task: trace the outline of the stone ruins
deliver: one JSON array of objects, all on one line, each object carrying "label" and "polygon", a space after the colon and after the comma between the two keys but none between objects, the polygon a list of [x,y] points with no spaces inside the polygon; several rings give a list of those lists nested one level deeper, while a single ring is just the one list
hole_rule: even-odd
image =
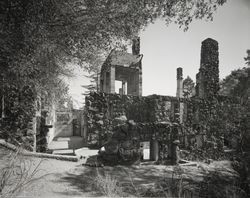
[{"label": "stone ruins", "polygon": [[[203,41],[201,45],[201,51],[200,68],[196,80],[195,92],[191,98],[184,98],[183,91],[183,71],[181,67],[177,68],[177,89],[176,96],[164,96],[158,95],[142,96],[142,55],[140,55],[140,38],[133,39],[132,54],[114,50],[113,49],[102,66],[100,79],[101,92],[93,92],[85,98],[86,105],[85,112],[87,136],[89,145],[100,147],[111,141],[113,145],[110,147],[115,148],[115,154],[119,156],[119,151],[122,151],[123,159],[125,154],[130,157],[125,158],[134,160],[134,154],[140,152],[140,143],[145,142],[150,142],[150,159],[155,161],[167,158],[172,158],[173,141],[177,140],[180,141],[180,146],[185,147],[192,145],[202,146],[206,138],[206,131],[199,125],[200,119],[200,114],[204,100],[217,96],[219,89],[219,61],[218,42],[210,38]],[[115,93],[115,80],[122,81],[122,88],[120,88],[119,93]],[[122,118],[125,120],[122,124],[117,124],[116,120]],[[117,138],[117,134],[120,134],[123,138]],[[133,126],[128,122],[132,120]],[[133,129],[133,134],[131,134],[131,126]]]}]

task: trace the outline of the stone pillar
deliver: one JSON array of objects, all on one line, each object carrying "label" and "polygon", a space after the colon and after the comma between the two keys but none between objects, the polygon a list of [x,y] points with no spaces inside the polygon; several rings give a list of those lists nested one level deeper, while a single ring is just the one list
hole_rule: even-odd
[{"label": "stone pillar", "polygon": [[219,88],[219,60],[218,43],[217,41],[210,38],[208,38],[202,42],[201,51],[200,67],[198,75],[199,86],[198,89],[199,97],[204,98],[209,98],[214,96],[218,94]]},{"label": "stone pillar", "polygon": [[183,98],[183,71],[181,67],[177,68],[177,88],[176,97],[179,98]]},{"label": "stone pillar", "polygon": [[135,90],[136,92],[135,88],[136,90],[135,81],[135,74],[134,73],[130,75],[127,83],[127,94],[130,95],[135,95]]},{"label": "stone pillar", "polygon": [[110,81],[109,85],[110,89],[109,93],[115,93],[115,67],[111,66],[110,69]]},{"label": "stone pillar", "polygon": [[134,86],[133,91],[133,95],[138,96],[139,94],[139,71],[136,71],[134,74],[134,79],[133,88]]},{"label": "stone pillar", "polygon": [[[178,69],[177,67],[177,88],[176,97],[179,98],[183,98],[183,70],[180,66]],[[179,102],[179,122],[182,123],[183,123],[183,118],[184,108],[184,104],[181,102]]]},{"label": "stone pillar", "polygon": [[139,85],[138,90],[138,96],[142,96],[142,71],[140,68],[139,73],[139,80],[138,84],[139,82],[138,87]]},{"label": "stone pillar", "polygon": [[142,96],[142,77],[141,70],[137,71],[134,72],[134,73],[130,75],[127,83],[127,94],[130,95],[138,96]]},{"label": "stone pillar", "polygon": [[126,93],[126,81],[122,81],[122,93],[120,94],[125,95]]},{"label": "stone pillar", "polygon": [[122,95],[123,95],[123,91],[122,88],[119,88],[119,94]]},{"label": "stone pillar", "polygon": [[157,140],[152,140],[150,143],[150,160],[157,161],[159,158],[159,144]]}]

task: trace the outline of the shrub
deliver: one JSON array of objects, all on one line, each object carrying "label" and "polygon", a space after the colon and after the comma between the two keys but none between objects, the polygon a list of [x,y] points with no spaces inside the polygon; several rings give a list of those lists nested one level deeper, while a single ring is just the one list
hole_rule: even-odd
[{"label": "shrub", "polygon": [[95,187],[99,192],[108,197],[123,197],[123,192],[121,186],[120,186],[118,181],[109,174],[105,173],[105,171],[102,175],[97,168],[97,174],[93,181],[93,183]]},{"label": "shrub", "polygon": [[27,187],[33,182],[43,177],[44,175],[37,177],[36,176],[39,171],[39,167],[42,161],[39,162],[36,166],[32,168],[32,161],[28,159],[24,159],[20,154],[20,149],[15,152],[9,154],[3,161],[7,163],[4,163],[0,170],[0,197],[3,198],[15,197],[22,190],[26,187]]}]

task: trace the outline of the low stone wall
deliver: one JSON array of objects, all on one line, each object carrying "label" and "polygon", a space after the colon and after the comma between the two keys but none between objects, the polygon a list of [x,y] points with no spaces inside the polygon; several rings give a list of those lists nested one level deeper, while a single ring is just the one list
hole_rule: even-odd
[{"label": "low stone wall", "polygon": [[[102,144],[111,137],[113,133],[113,129],[116,125],[114,119],[121,116],[125,116],[129,120],[133,120],[137,123],[144,123],[177,122],[179,117],[179,112],[180,100],[174,97],[166,96],[162,96],[154,95],[146,97],[141,97],[124,95],[114,94],[109,94],[92,92],[85,100],[86,102],[85,114],[87,122],[88,134],[88,142],[93,145],[96,144],[100,145]],[[148,126],[144,130],[151,134],[153,131]]]},{"label": "low stone wall", "polygon": [[62,155],[58,155],[43,153],[35,152],[31,152],[27,150],[23,149],[5,141],[6,140],[0,139],[0,146],[4,147],[12,151],[18,152],[18,154],[25,156],[27,156],[41,158],[55,159],[59,160],[68,161],[77,162],[79,160],[77,156],[70,156]]}]

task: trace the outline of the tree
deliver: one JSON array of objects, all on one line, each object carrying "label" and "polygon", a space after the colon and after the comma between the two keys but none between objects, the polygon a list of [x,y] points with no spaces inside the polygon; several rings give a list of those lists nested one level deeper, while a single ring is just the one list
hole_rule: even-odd
[{"label": "tree", "polygon": [[185,98],[189,98],[193,96],[192,95],[194,88],[195,84],[192,79],[191,79],[188,75],[186,79],[184,79],[183,84],[183,94]]},{"label": "tree", "polygon": [[250,68],[248,67],[243,67],[245,68],[235,70],[231,72],[231,74],[226,77],[221,83],[221,88],[220,93],[227,96],[235,97],[239,97],[243,99],[245,98],[246,100],[250,95],[250,77],[249,79],[250,73]]},{"label": "tree", "polygon": [[[33,56],[35,51],[42,49],[53,52],[54,56],[61,60],[68,61],[74,59],[84,67],[88,67],[88,63],[95,60],[96,56],[120,44],[120,39],[126,40],[130,39],[135,35],[143,28],[160,17],[165,19],[167,24],[174,21],[181,27],[187,28],[189,24],[195,17],[199,19],[204,17],[212,19],[212,13],[218,6],[223,4],[226,0],[203,0],[198,2],[190,1],[182,1],[178,0],[172,1],[165,0],[161,1],[155,0],[148,1],[124,0],[105,0],[101,1],[95,0],[68,0],[64,1],[45,0],[6,0],[0,5],[3,12],[1,31],[8,38],[7,41],[3,41],[5,45],[3,49],[8,49],[9,52],[18,52],[18,56],[23,58],[28,56],[28,61]],[[11,58],[13,53],[7,54]],[[16,47],[17,42],[19,47]]]},{"label": "tree", "polygon": [[[97,66],[94,62],[101,56],[108,53],[114,47],[124,47],[121,41],[127,41],[134,37],[139,31],[158,18],[164,18],[167,24],[171,22],[175,22],[181,27],[187,28],[190,22],[194,19],[198,19],[205,18],[212,19],[212,14],[217,7],[224,4],[226,0],[215,0],[187,1],[175,0],[171,1],[167,0],[146,0],[142,1],[134,0],[66,0],[62,1],[56,0],[4,0],[0,2],[0,43],[1,47],[0,52],[0,76],[2,88],[1,96],[3,100],[3,95],[7,97],[9,111],[24,123],[23,128],[25,128],[26,119],[22,119],[24,115],[30,112],[29,116],[34,116],[34,104],[31,104],[40,93],[49,92],[53,95],[58,89],[58,82],[61,82],[61,76],[67,74],[71,74],[67,64],[73,62],[81,65],[86,71],[93,71]],[[21,125],[18,121],[17,128]],[[61,88],[64,89],[63,82]],[[13,123],[17,123],[14,118]]]},{"label": "tree", "polygon": [[247,65],[250,66],[250,49],[249,49],[245,52],[247,52],[247,57],[244,58],[246,62]]},{"label": "tree", "polygon": [[[228,120],[230,117],[230,122],[228,122],[228,126],[231,126],[234,132],[233,136],[234,135],[239,140],[240,150],[248,148],[249,150],[249,146],[250,135],[249,130],[250,132],[250,126],[249,122],[250,118],[250,78],[250,67],[244,67],[244,68],[232,71],[231,74],[226,77],[221,83],[221,88],[220,93],[227,96],[239,98],[241,102],[241,106],[239,107],[232,108],[231,112],[228,115]],[[248,61],[247,57],[245,60]]]}]

